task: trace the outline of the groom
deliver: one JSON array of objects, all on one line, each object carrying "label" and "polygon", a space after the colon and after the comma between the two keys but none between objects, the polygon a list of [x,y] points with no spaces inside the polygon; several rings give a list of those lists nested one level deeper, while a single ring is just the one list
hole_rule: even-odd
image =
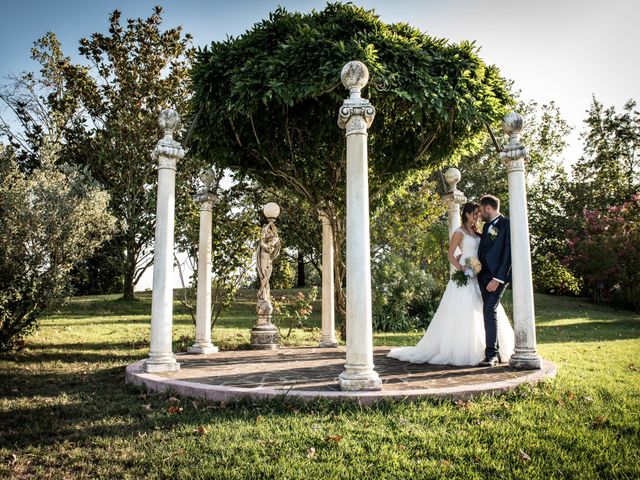
[{"label": "groom", "polygon": [[479,365],[494,367],[500,362],[498,351],[497,330],[497,309],[507,284],[511,279],[510,220],[500,214],[500,200],[492,195],[485,195],[480,200],[480,207],[482,216],[485,222],[478,251],[478,258],[482,265],[482,269],[478,276],[478,280],[482,294],[486,344],[485,351],[485,358]]}]

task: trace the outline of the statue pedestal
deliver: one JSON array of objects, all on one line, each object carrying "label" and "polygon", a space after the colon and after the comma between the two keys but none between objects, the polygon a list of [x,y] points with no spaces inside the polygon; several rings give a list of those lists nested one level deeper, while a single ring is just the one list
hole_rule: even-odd
[{"label": "statue pedestal", "polygon": [[251,333],[251,349],[258,350],[275,350],[279,349],[279,332],[276,326],[271,323],[270,319],[266,319],[266,322],[262,323],[259,321],[257,325],[252,328]]}]

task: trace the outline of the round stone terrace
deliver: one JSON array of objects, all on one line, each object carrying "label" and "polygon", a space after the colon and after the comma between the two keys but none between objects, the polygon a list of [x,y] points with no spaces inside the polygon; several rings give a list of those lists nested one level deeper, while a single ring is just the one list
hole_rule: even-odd
[{"label": "round stone terrace", "polygon": [[475,396],[506,392],[523,383],[535,383],[544,378],[554,377],[556,373],[555,364],[544,360],[542,370],[515,370],[504,364],[494,367],[457,367],[426,364],[411,364],[386,357],[389,347],[374,347],[374,366],[383,382],[382,390],[370,392],[341,392],[337,382],[338,375],[344,370],[345,348],[284,348],[274,351],[223,351],[209,355],[186,354],[175,355],[181,367],[178,372],[156,373],[146,373],[142,371],[143,360],[129,365],[126,370],[126,382],[154,391],[162,391],[213,402],[239,400],[249,398],[255,399],[284,398],[307,400],[319,398],[355,400],[363,404],[370,404],[383,399],[414,399],[422,397],[435,397],[467,400]]}]

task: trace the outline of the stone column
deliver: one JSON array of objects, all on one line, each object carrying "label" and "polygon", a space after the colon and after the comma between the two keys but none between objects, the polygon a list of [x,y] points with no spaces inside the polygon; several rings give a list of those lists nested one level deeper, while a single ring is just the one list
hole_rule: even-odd
[{"label": "stone column", "polygon": [[342,84],[350,91],[350,97],[345,100],[339,112],[338,125],[346,131],[347,153],[347,182],[346,203],[347,207],[346,222],[347,227],[346,252],[346,310],[347,333],[345,370],[339,376],[340,389],[349,391],[380,390],[382,385],[373,363],[372,304],[371,289],[370,247],[368,176],[367,131],[374,118],[375,110],[368,100],[361,98],[361,90],[368,83],[369,75],[368,70],[364,64],[358,61],[351,61],[344,66],[341,73]]},{"label": "stone column", "polygon": [[257,252],[257,268],[260,285],[258,292],[256,309],[257,313],[257,322],[251,331],[251,349],[274,350],[279,348],[279,337],[278,328],[271,322],[273,310],[271,301],[269,280],[272,272],[272,262],[278,257],[281,247],[281,242],[274,222],[280,213],[280,207],[272,202],[264,205],[263,212],[269,221],[262,229]]},{"label": "stone column", "polygon": [[211,275],[212,265],[211,261],[212,245],[212,211],[214,203],[218,202],[218,198],[215,194],[215,174],[211,168],[204,171],[201,175],[202,187],[194,198],[196,202],[200,203],[200,221],[199,238],[198,271],[196,323],[196,337],[194,345],[188,348],[189,353],[208,354],[217,352],[218,348],[212,344],[211,337]]},{"label": "stone column", "polygon": [[447,193],[442,197],[447,207],[449,240],[451,238],[456,229],[461,227],[460,206],[468,201],[467,200],[463,193],[456,188],[461,178],[461,172],[456,168],[449,168],[443,175],[448,186]]},{"label": "stone column", "polygon": [[503,119],[503,131],[509,135],[509,141],[500,154],[500,159],[503,160],[508,173],[509,195],[509,206],[511,229],[512,277],[513,305],[513,316],[515,335],[515,352],[510,361],[511,366],[518,369],[540,369],[542,361],[536,351],[535,317],[528,219],[526,192],[525,169],[525,162],[528,158],[528,151],[520,141],[519,134],[523,125],[522,117],[516,113],[512,112]]},{"label": "stone column", "polygon": [[335,334],[334,274],[333,232],[331,223],[327,213],[323,211],[319,211],[319,218],[322,223],[322,242],[323,246],[322,255],[322,333],[319,346],[325,348],[337,347],[338,343]]},{"label": "stone column", "polygon": [[176,110],[163,110],[159,117],[159,123],[164,132],[164,136],[158,143],[153,152],[154,158],[158,160],[158,178],[153,277],[150,354],[143,367],[145,372],[162,372],[179,370],[180,366],[176,361],[172,351],[173,276],[174,230],[175,184],[176,162],[184,156],[184,151],[180,144],[173,139],[173,131],[178,127],[180,119]]}]

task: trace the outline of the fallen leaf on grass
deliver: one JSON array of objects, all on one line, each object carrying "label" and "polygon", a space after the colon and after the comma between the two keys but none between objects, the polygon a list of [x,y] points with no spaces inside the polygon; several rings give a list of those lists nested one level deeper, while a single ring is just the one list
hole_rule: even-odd
[{"label": "fallen leaf on grass", "polygon": [[530,461],[531,459],[529,455],[527,454],[522,450],[520,450],[519,455],[519,459],[522,461]]},{"label": "fallen leaf on grass", "polygon": [[338,443],[343,439],[343,436],[341,435],[330,435],[325,438],[325,441],[332,441]]},{"label": "fallen leaf on grass", "polygon": [[634,364],[629,364],[629,369],[633,371],[637,371],[640,369]]},{"label": "fallen leaf on grass", "polygon": [[255,420],[257,424],[258,423],[261,422],[263,419],[264,418],[260,415],[258,415]]},{"label": "fallen leaf on grass", "polygon": [[398,448],[401,450],[405,450],[406,448],[406,446],[402,444],[397,446],[399,447]]},{"label": "fallen leaf on grass", "polygon": [[314,447],[311,447],[307,449],[307,458],[312,459],[310,458],[314,458],[316,451]]},{"label": "fallen leaf on grass", "polygon": [[571,401],[575,399],[576,398],[576,394],[572,392],[568,392],[567,397],[568,400]]},{"label": "fallen leaf on grass", "polygon": [[592,425],[593,428],[599,428],[605,425],[608,419],[606,416],[602,415],[600,416],[598,416],[594,421]]},{"label": "fallen leaf on grass", "polygon": [[151,404],[144,404],[143,403],[142,408],[149,411],[152,410]]},{"label": "fallen leaf on grass", "polygon": [[182,407],[170,406],[167,410],[168,413],[171,414],[178,414],[183,412],[183,408]]},{"label": "fallen leaf on grass", "polygon": [[460,408],[467,409],[468,410],[471,406],[471,402],[460,399],[459,399],[454,402],[456,406],[457,406]]},{"label": "fallen leaf on grass", "polygon": [[443,467],[448,468],[450,466],[451,462],[449,460],[445,460],[443,459],[439,461],[441,462],[440,463]]},{"label": "fallen leaf on grass", "polygon": [[178,398],[174,397],[170,397],[167,401],[170,403],[178,403],[181,401]]},{"label": "fallen leaf on grass", "polygon": [[208,430],[203,426],[199,426],[194,430],[201,435],[206,435],[208,432]]}]

